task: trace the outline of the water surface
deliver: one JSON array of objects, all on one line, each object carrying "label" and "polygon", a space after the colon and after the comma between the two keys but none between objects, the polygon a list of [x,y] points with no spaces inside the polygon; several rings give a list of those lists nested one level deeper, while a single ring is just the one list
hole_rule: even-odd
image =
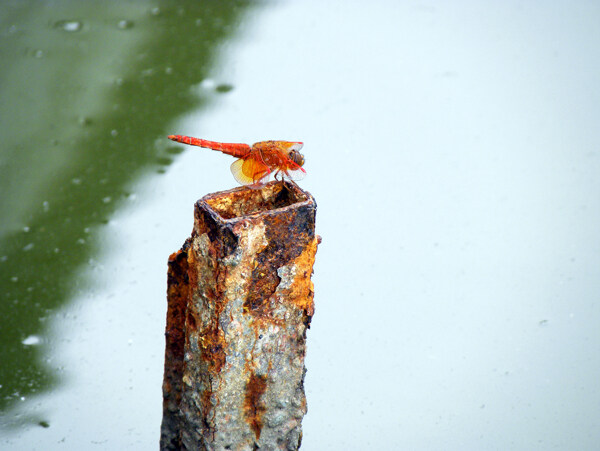
[{"label": "water surface", "polygon": [[192,228],[192,203],[204,194],[235,186],[227,157],[211,151],[182,151],[164,138],[171,133],[235,142],[281,139],[305,141],[307,177],[302,183],[318,200],[317,233],[323,236],[315,267],[316,313],[308,337],[306,386],[309,411],[305,419],[303,449],[594,449],[600,438],[600,331],[600,242],[598,238],[600,177],[599,7],[586,2],[542,4],[457,2],[450,5],[401,2],[278,2],[222,4],[214,2],[148,2],[96,4],[64,1],[49,4],[14,2],[0,6],[0,55],[5,62],[0,73],[2,143],[0,149],[1,228],[0,381],[3,444],[9,449],[148,449],[156,446],[159,434],[167,256],[181,245]]}]

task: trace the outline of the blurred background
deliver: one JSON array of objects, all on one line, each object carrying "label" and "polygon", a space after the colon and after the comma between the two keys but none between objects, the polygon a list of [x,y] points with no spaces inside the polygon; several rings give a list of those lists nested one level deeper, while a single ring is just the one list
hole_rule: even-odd
[{"label": "blurred background", "polygon": [[300,183],[318,202],[317,231],[322,237],[314,272],[316,312],[308,337],[306,389],[309,409],[303,423],[305,450],[419,449],[503,450],[596,449],[600,435],[600,3],[591,1],[522,2],[332,1],[43,1],[6,0],[0,3],[0,446],[6,450],[62,449],[157,449],[161,417],[167,259],[192,231],[194,202],[205,194],[237,186],[228,169],[232,159],[217,152],[175,145],[165,135],[185,134],[218,141],[250,143],[266,139],[303,140],[308,176]]}]

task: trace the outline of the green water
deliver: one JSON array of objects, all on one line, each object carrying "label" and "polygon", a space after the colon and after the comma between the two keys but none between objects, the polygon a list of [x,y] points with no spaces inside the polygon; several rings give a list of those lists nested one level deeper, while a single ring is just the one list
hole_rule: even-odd
[{"label": "green water", "polygon": [[[77,275],[80,267],[91,262],[101,246],[96,233],[107,224],[112,214],[130,197],[129,187],[139,176],[152,172],[162,172],[173,160],[178,148],[164,144],[168,123],[183,113],[210,103],[213,97],[194,94],[190,87],[201,82],[207,75],[220,44],[235,32],[248,7],[247,2],[82,2],[75,0],[57,2],[17,1],[0,3],[0,193],[0,396],[0,413],[20,398],[49,390],[61,380],[45,361],[44,346],[30,346],[43,335],[49,317],[81,290],[84,283]],[[231,86],[216,86],[213,95],[230,90]]]}]

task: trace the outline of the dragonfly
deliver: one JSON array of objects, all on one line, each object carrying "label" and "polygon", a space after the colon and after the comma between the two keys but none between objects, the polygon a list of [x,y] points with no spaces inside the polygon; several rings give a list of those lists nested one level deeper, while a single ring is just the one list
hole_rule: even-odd
[{"label": "dragonfly", "polygon": [[181,135],[169,135],[168,138],[173,141],[186,144],[219,151],[237,158],[231,165],[230,169],[235,179],[241,184],[254,189],[262,188],[268,182],[272,176],[277,180],[288,179],[294,181],[301,180],[307,172],[302,168],[304,164],[304,157],[299,151],[303,146],[303,142],[269,140],[255,143],[251,146],[243,143],[223,143]]}]

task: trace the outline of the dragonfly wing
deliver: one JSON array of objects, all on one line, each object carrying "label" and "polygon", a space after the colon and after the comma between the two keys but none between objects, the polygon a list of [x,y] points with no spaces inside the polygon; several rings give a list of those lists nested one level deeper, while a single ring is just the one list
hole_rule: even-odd
[{"label": "dragonfly wing", "polygon": [[281,171],[285,177],[291,180],[296,181],[302,180],[306,175],[306,171],[300,166],[294,162],[289,159],[287,163],[287,168],[285,171]]},{"label": "dragonfly wing", "polygon": [[269,167],[260,160],[252,157],[252,155],[248,158],[241,158],[235,161],[230,167],[232,173],[235,179],[241,184],[250,186],[254,188],[259,188],[266,184],[269,178],[271,171]]}]

